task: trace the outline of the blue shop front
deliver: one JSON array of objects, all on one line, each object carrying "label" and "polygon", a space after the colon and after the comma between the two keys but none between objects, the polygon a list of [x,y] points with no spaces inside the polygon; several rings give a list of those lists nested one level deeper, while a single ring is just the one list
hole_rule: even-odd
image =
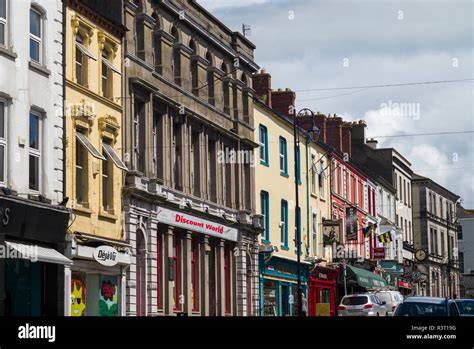
[{"label": "blue shop front", "polygon": [[[273,256],[269,259],[261,253],[259,267],[260,297],[260,316],[293,316],[297,315],[297,302],[298,280],[297,265],[296,261]],[[302,289],[304,294],[303,303],[307,306],[302,308],[307,310],[309,263],[302,261],[300,264],[300,277]]]}]

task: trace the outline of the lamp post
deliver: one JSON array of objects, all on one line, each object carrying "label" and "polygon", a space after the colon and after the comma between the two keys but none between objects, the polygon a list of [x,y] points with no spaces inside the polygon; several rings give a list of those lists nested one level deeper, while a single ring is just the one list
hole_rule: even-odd
[{"label": "lamp post", "polygon": [[303,316],[302,311],[302,297],[301,274],[301,233],[300,228],[301,224],[300,220],[299,195],[299,176],[298,171],[300,167],[299,161],[300,141],[300,130],[298,122],[301,118],[310,116],[312,121],[312,127],[309,131],[311,140],[317,141],[319,137],[320,132],[316,125],[314,112],[309,109],[305,108],[296,113],[296,108],[293,105],[293,117],[294,139],[294,153],[295,189],[296,209],[295,213],[296,235],[295,241],[297,249],[297,302],[298,316]]}]

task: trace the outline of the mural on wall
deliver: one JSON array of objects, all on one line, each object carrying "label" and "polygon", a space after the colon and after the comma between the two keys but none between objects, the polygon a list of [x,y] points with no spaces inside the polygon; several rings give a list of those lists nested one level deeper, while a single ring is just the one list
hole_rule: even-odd
[{"label": "mural on wall", "polygon": [[86,307],[85,303],[86,301],[86,288],[85,281],[78,275],[74,275],[71,284],[71,316],[81,316],[85,315],[84,311]]},{"label": "mural on wall", "polygon": [[99,316],[118,316],[118,294],[117,277],[111,276],[100,276],[99,304]]}]

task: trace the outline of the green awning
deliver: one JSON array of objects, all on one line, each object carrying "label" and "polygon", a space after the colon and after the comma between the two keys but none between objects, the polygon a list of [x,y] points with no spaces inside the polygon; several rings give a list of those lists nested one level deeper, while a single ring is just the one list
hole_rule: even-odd
[{"label": "green awning", "polygon": [[388,288],[387,282],[380,276],[367,270],[348,265],[346,273],[346,281],[348,285],[352,284],[356,284],[367,289],[375,289]]}]

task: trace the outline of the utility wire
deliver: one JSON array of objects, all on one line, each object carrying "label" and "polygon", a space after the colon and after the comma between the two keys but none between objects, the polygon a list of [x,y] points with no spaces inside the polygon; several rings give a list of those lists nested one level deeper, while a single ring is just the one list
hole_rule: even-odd
[{"label": "utility wire", "polygon": [[466,79],[444,80],[427,81],[419,82],[402,83],[394,84],[388,84],[372,85],[362,86],[342,87],[324,88],[306,89],[296,90],[293,92],[302,92],[323,91],[341,90],[358,89],[362,89],[381,88],[388,87],[409,86],[420,85],[433,84],[450,83],[459,82],[463,82],[474,81],[474,78],[468,78]]}]

